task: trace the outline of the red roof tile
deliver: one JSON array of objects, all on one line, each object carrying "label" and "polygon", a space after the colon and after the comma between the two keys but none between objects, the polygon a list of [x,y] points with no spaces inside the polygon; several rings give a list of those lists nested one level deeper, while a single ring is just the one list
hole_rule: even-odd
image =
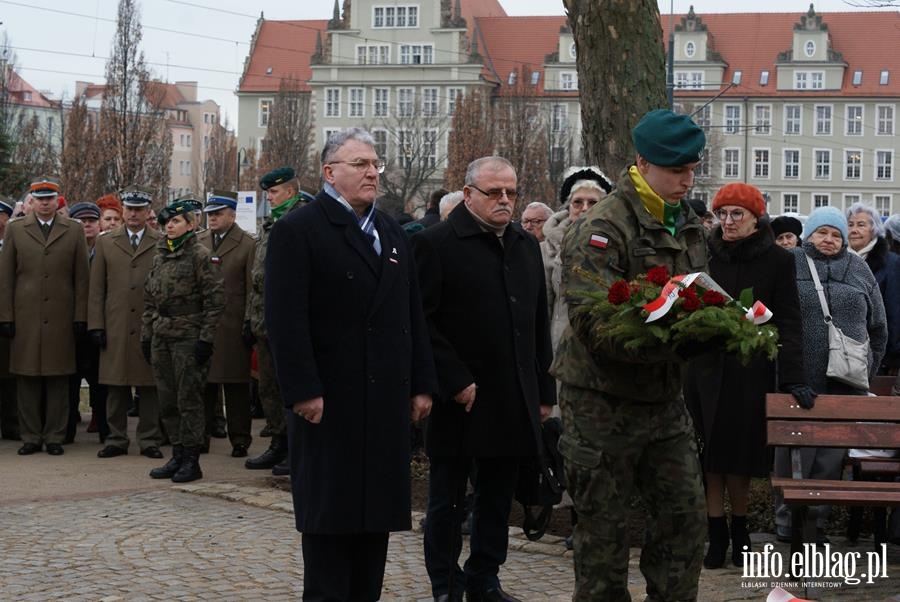
[{"label": "red roof tile", "polygon": [[13,104],[48,108],[57,106],[57,104],[47,98],[39,91],[26,81],[13,69],[9,67],[6,84]]},{"label": "red roof tile", "polygon": [[157,104],[157,108],[168,109],[175,109],[180,104],[187,101],[181,92],[175,84],[156,81],[152,81],[147,83],[147,93],[151,100]]},{"label": "red roof tile", "polygon": [[[542,72],[538,83],[537,92],[542,94],[544,85],[543,68],[546,55],[557,51],[560,28],[568,23],[565,16],[518,16],[514,17],[483,17],[476,20],[482,36],[478,41],[480,53],[484,59],[488,70],[492,67],[503,88],[508,85],[510,71],[519,71],[522,66]],[[564,93],[575,97],[577,93]]]},{"label": "red roof tile", "polygon": [[299,20],[297,21],[262,21],[249,62],[246,67],[238,88],[238,92],[272,92],[277,91],[283,78],[292,77],[300,83],[302,90],[309,90],[307,83],[311,76],[310,59],[315,51],[317,33],[321,32],[323,45],[326,41],[327,20]]}]

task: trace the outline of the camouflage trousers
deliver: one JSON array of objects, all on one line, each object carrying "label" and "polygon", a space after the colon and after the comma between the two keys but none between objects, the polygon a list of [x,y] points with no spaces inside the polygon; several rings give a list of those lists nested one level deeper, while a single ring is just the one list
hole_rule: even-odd
[{"label": "camouflage trousers", "polygon": [[573,602],[631,601],[628,586],[629,543],[627,526],[632,495],[638,493],[647,507],[646,528],[639,567],[647,582],[647,602],[696,600],[706,532],[706,506],[697,451],[690,419],[681,398],[664,404],[639,404],[623,399],[605,399],[599,392],[562,385],[560,396],[564,433],[559,447],[565,458],[568,489],[578,514],[573,536],[576,585]]},{"label": "camouflage trousers", "polygon": [[275,372],[274,361],[266,339],[259,339],[257,346],[257,352],[259,375],[259,400],[268,424],[273,435],[286,436],[286,424],[284,416],[285,409],[283,403]]},{"label": "camouflage trousers", "polygon": [[210,360],[201,366],[197,365],[194,353],[196,339],[182,340],[165,339],[155,335],[152,340],[152,362],[157,391],[160,419],[173,445],[181,445],[188,448],[202,446],[205,441],[205,428],[204,387],[210,366]]}]

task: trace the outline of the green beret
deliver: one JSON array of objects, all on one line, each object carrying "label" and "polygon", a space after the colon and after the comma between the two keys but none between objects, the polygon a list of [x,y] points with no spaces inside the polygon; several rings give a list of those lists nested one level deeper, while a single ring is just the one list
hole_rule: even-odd
[{"label": "green beret", "polygon": [[293,168],[289,167],[280,167],[269,172],[260,179],[260,186],[263,190],[267,190],[272,187],[286,182],[294,178],[295,178],[295,172]]},{"label": "green beret", "polygon": [[657,109],[646,114],[631,132],[635,149],[643,158],[653,164],[666,167],[683,165],[700,161],[707,140],[702,129],[687,115],[680,115],[666,109]]},{"label": "green beret", "polygon": [[159,224],[164,225],[173,217],[186,214],[195,211],[195,204],[197,201],[191,197],[182,197],[174,201],[161,210],[157,218]]}]

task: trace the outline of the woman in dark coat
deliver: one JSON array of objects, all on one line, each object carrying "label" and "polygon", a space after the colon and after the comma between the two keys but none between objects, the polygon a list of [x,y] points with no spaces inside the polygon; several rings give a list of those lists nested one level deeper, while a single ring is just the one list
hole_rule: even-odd
[{"label": "woman in dark coat", "polygon": [[685,388],[686,398],[703,441],[701,460],[705,474],[710,546],[703,566],[718,569],[724,565],[728,542],[728,527],[724,512],[724,497],[727,489],[732,509],[731,533],[732,559],[735,566],[742,566],[744,546],[749,551],[750,539],[745,525],[751,477],[765,477],[770,473],[771,459],[766,447],[764,395],[775,390],[779,384],[799,399],[813,396],[805,381],[802,359],[802,334],[794,262],[790,253],[777,245],[765,213],[765,202],[758,188],[735,182],[720,189],[713,201],[713,210],[720,223],[711,233],[709,267],[711,276],[734,298],[738,298],[742,290],[752,287],[755,298],[771,309],[781,345],[777,364],[759,357],[744,366],[735,355],[711,354],[700,357],[689,365]]}]

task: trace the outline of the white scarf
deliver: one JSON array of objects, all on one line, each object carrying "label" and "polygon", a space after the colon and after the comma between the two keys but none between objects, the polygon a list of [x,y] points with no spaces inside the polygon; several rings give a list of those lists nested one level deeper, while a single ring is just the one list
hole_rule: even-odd
[{"label": "white scarf", "polygon": [[873,239],[864,247],[857,251],[850,248],[851,252],[859,256],[864,260],[865,260],[868,254],[874,247],[878,240],[878,237],[873,237]]}]

